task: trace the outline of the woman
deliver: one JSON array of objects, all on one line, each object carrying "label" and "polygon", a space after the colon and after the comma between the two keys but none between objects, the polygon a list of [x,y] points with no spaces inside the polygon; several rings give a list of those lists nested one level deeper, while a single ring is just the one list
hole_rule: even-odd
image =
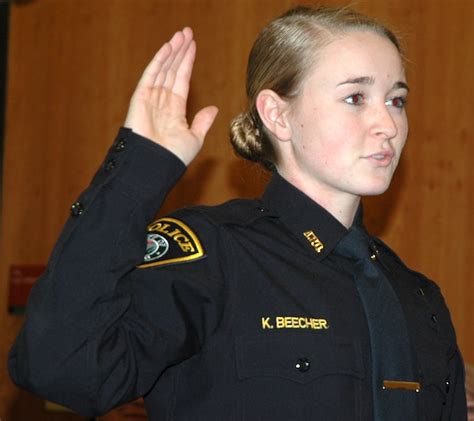
[{"label": "woman", "polygon": [[260,34],[250,54],[247,85],[249,109],[232,122],[232,142],[238,153],[273,170],[273,176],[261,200],[235,200],[220,206],[183,209],[149,224],[145,257],[143,249],[145,229],[165,197],[199,151],[218,111],[214,106],[202,109],[188,127],[185,110],[196,47],[189,28],[179,31],[158,52],[145,71],[132,98],[126,121],[99,172],[72,208],[72,214],[55,248],[47,271],[31,294],[27,319],[10,355],[9,368],[15,383],[85,414],[101,413],[125,401],[144,396],[150,419],[201,420],[461,420],[466,418],[462,363],[449,315],[436,284],[408,269],[382,241],[368,236],[363,227],[360,196],[384,193],[389,185],[407,137],[408,126],[404,107],[408,90],[398,41],[386,27],[347,9],[317,9],[297,7],[269,24]]}]

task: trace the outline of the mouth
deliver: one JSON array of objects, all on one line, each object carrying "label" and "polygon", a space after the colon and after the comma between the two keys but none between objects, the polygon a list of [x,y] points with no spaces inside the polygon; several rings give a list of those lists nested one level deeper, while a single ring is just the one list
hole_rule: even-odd
[{"label": "mouth", "polygon": [[386,151],[374,153],[363,157],[363,158],[373,162],[379,166],[387,166],[391,164],[394,158],[394,152],[389,150],[390,151]]}]

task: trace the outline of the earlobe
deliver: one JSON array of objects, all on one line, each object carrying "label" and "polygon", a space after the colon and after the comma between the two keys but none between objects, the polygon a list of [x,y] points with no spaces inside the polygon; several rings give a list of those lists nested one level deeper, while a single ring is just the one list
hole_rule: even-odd
[{"label": "earlobe", "polygon": [[291,139],[291,129],[287,118],[289,109],[288,103],[272,90],[266,89],[259,92],[256,101],[256,107],[262,122],[266,129],[279,141],[287,141]]}]

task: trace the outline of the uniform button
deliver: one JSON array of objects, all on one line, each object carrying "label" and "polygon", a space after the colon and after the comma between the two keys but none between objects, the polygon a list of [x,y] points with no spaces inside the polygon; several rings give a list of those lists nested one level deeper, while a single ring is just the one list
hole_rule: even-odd
[{"label": "uniform button", "polygon": [[109,159],[111,160],[108,160],[104,166],[104,167],[106,171],[110,171],[115,168],[116,164],[116,161],[113,159]]},{"label": "uniform button", "polygon": [[436,314],[433,314],[431,317],[431,319],[433,323],[437,323],[438,321]]},{"label": "uniform button", "polygon": [[423,289],[421,288],[418,289],[418,294],[422,296],[426,295],[425,294]]},{"label": "uniform button", "polygon": [[125,148],[127,141],[126,139],[121,139],[117,141],[115,145],[115,150],[119,152],[120,151],[121,151]]},{"label": "uniform button", "polygon": [[70,210],[71,216],[76,217],[82,215],[84,211],[84,209],[83,205],[79,202],[75,202],[71,207]]},{"label": "uniform button", "polygon": [[296,361],[295,368],[302,373],[307,372],[310,368],[310,361],[306,358],[300,358]]},{"label": "uniform button", "polygon": [[379,253],[379,252],[375,244],[371,244],[370,247],[371,254],[370,257],[372,261],[376,261],[378,257]]}]

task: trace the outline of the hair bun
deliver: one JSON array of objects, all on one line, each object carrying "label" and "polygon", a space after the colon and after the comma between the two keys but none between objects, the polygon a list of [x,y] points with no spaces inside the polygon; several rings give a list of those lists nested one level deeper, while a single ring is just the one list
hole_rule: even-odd
[{"label": "hair bun", "polygon": [[257,162],[260,162],[262,157],[262,142],[261,131],[257,126],[253,117],[247,112],[238,115],[231,121],[230,130],[230,137],[232,145],[237,154],[246,159]]}]

